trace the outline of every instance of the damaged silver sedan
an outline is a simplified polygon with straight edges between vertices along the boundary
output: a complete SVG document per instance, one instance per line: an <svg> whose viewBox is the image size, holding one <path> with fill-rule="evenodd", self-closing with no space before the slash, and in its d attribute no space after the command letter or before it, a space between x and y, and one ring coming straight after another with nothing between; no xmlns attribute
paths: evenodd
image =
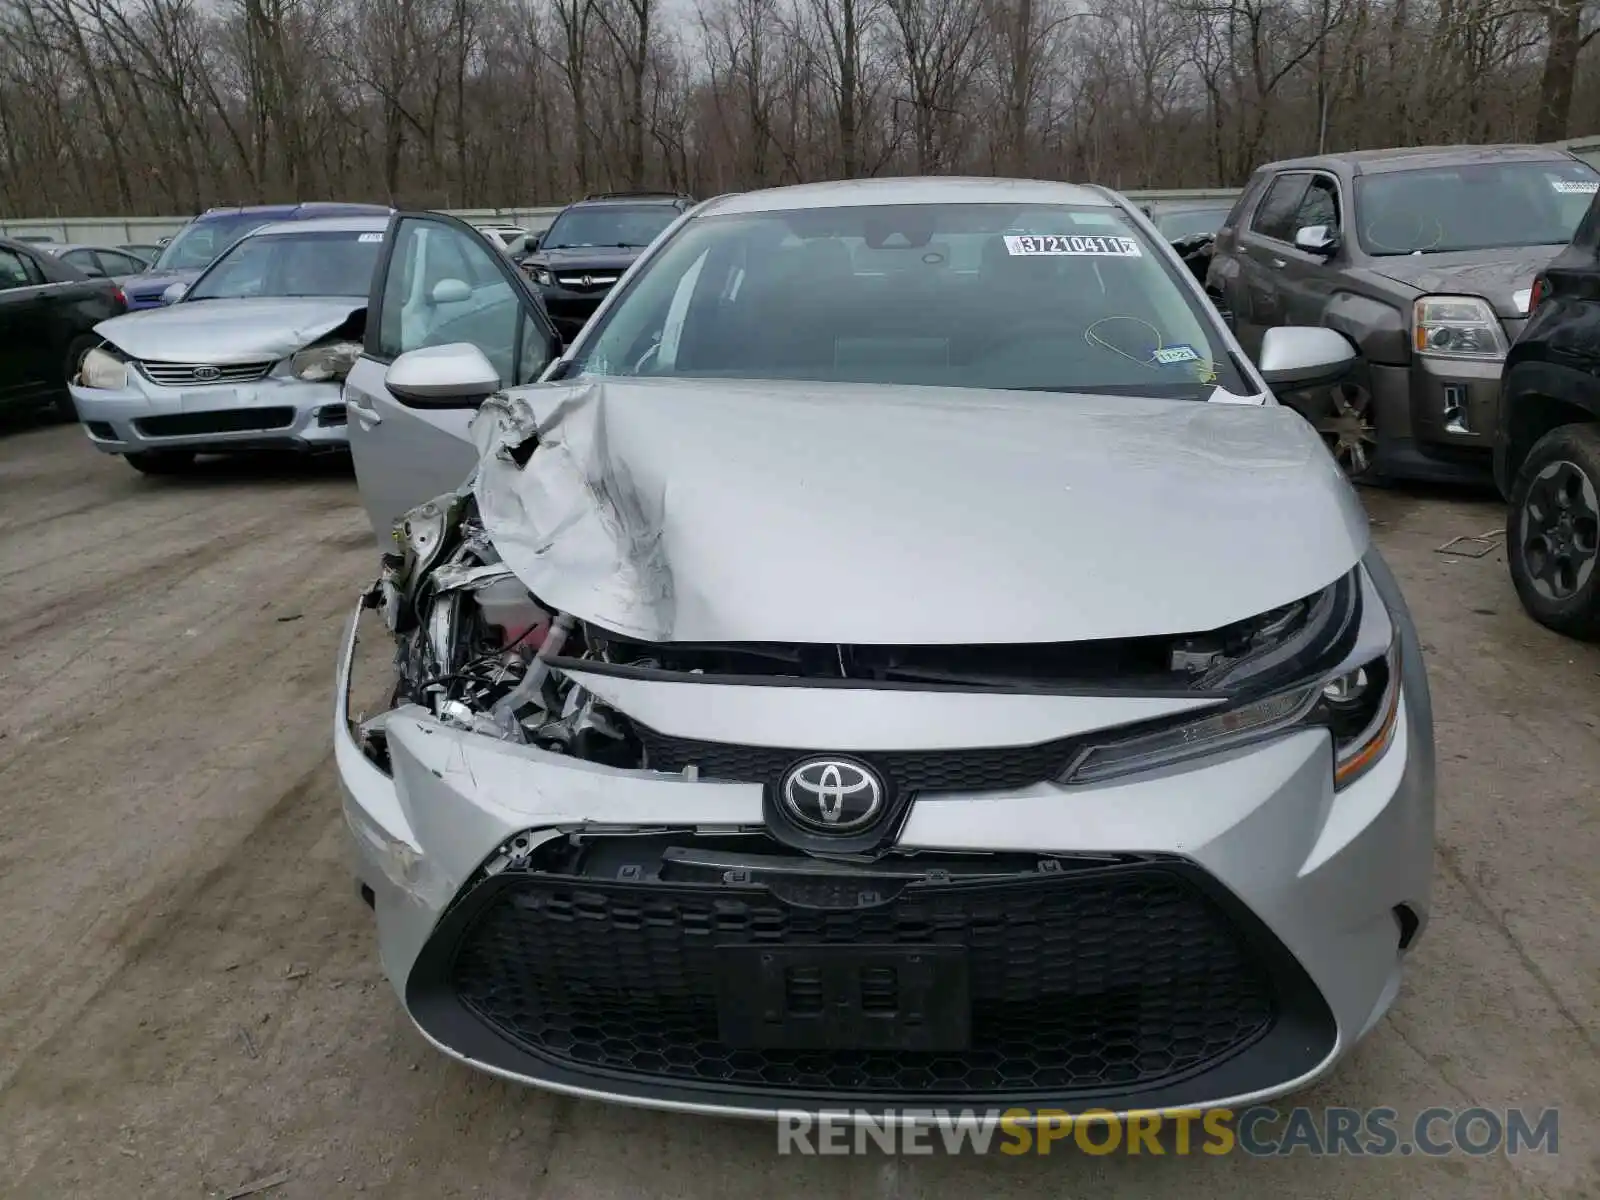
<svg viewBox="0 0 1600 1200"><path fill-rule="evenodd" d="M423 1036L454 1057L512 1080L629 1103L736 1115L982 1108L1139 1110L1239 1105L1306 1086L1383 1018L1429 912L1434 776L1431 706L1418 642L1396 583L1370 543L1361 504L1313 433L1268 387L1333 377L1352 355L1329 330L1273 330L1253 366L1162 238L1114 193L1063 184L944 179L814 185L725 197L693 209L639 261L579 338L530 386L504 387L557 347L514 274L481 287L482 307L522 305L518 341L447 340L415 298L465 282L428 276L459 232L436 216L396 216L366 351L349 378L358 479L388 552L346 635L334 728L344 807L386 974ZM374 638L392 663L380 702L356 712L351 677ZM443 465L463 469L461 486L402 503Z"/></svg>
<svg viewBox="0 0 1600 1200"><path fill-rule="evenodd" d="M104 344L89 352L69 386L76 411L92 445L103 452L120 456L141 472L166 475L187 469L197 455L255 450L342 451L347 447L347 419L341 393L343 379L360 353L369 291L382 247L386 215L281 222L254 229L218 258L191 286L173 284L166 306L121 315L95 326Z"/></svg>

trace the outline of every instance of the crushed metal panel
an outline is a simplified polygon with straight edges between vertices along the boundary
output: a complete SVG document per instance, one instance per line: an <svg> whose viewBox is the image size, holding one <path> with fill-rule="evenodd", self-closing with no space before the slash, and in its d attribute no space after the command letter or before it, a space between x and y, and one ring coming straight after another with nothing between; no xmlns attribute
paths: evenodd
<svg viewBox="0 0 1600 1200"><path fill-rule="evenodd" d="M548 608L574 613L616 632L652 641L670 637L674 613L672 576L662 544L663 481L640 481L610 448L602 383L530 389L516 396L500 394L486 401L472 423L472 435L482 457L472 485L486 532L505 561Z"/></svg>

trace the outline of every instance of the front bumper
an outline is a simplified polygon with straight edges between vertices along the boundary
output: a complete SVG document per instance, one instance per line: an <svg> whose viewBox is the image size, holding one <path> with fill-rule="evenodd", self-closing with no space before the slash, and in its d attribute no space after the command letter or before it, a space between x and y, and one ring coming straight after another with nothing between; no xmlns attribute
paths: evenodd
<svg viewBox="0 0 1600 1200"><path fill-rule="evenodd" d="M164 451L223 452L267 449L309 452L338 450L348 447L347 419L342 398L342 384L336 381L314 382L270 376L259 381L208 388L171 388L155 384L131 369L128 387L116 390L89 389L72 382L69 388L78 417L92 445L103 452L116 455Z"/></svg>
<svg viewBox="0 0 1600 1200"><path fill-rule="evenodd" d="M1493 437L1497 422L1503 362L1430 358L1418 355L1406 366L1373 364L1369 372L1381 439L1379 468L1389 476L1444 482L1484 482L1490 477Z"/></svg>
<svg viewBox="0 0 1600 1200"><path fill-rule="evenodd" d="M1105 1109L1240 1106L1304 1086L1339 1060L1394 1001L1405 952L1426 920L1433 835L1432 773L1425 689L1405 695L1395 742L1373 770L1335 795L1325 734L1306 730L1174 771L1072 789L1049 785L914 800L894 842L904 857L949 864L952 878L892 895L875 881L848 900L784 871L816 861L791 854L773 877L738 866L664 884L638 868L671 842L678 857L718 863L717 850L740 838L764 852L762 787L600 766L451 729L412 707L387 717L388 770L372 762L352 734L347 693L359 616L351 619L340 669L333 737L357 878L371 891L383 969L424 1036L455 1058L504 1077L574 1094L653 1107L748 1116L880 1106ZM884 945L954 947L971 961L960 986L970 989L971 1044L955 1051L899 1047L881 1052L731 1047L719 1040L717 981L750 965L749 950L821 946L867 952ZM580 869L554 865L574 833L613 834L615 851ZM1001 879L956 878L973 862L1008 865Z"/></svg>
<svg viewBox="0 0 1600 1200"><path fill-rule="evenodd" d="M578 289L536 283L547 313L563 338L569 341L580 332L614 285L610 284L589 289Z"/></svg>

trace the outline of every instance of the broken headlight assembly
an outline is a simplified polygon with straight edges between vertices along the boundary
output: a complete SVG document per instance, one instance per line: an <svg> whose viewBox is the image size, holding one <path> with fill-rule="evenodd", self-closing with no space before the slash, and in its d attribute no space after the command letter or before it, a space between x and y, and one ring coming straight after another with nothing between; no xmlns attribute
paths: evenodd
<svg viewBox="0 0 1600 1200"><path fill-rule="evenodd" d="M118 390L128 387L128 364L116 357L103 347L90 350L82 360L78 378L79 385L89 389L104 390Z"/></svg>
<svg viewBox="0 0 1600 1200"><path fill-rule="evenodd" d="M1382 627L1376 636L1363 636L1354 623L1361 619L1339 603L1335 591L1357 592L1353 577L1305 603L1298 622L1278 610L1250 624L1267 633L1254 663L1266 670L1252 680L1247 660L1232 659L1225 664L1239 685L1236 696L1222 708L1090 744L1077 754L1059 780L1071 784L1091 783L1171 766L1299 729L1326 728L1333 743L1333 781L1336 789L1348 786L1379 761L1394 739L1401 685L1400 639L1376 595L1369 593L1368 607L1377 607L1368 627ZM1345 631L1329 642L1327 625L1319 628L1316 621L1335 622L1346 619ZM1329 651L1338 656L1337 665L1328 668ZM1284 667L1297 678L1285 684Z"/></svg>
<svg viewBox="0 0 1600 1200"><path fill-rule="evenodd" d="M541 603L504 564L483 529L470 494L441 496L405 514L394 529L394 549L385 556L383 575L367 598L367 606L381 611L396 641L396 683L392 702L420 706L445 724L486 736L615 766L639 767L642 755L625 721L550 665L556 656L588 657L592 654L578 621Z"/></svg>
<svg viewBox="0 0 1600 1200"><path fill-rule="evenodd" d="M363 348L361 343L347 340L340 340L321 343L302 350L291 357L290 368L293 375L302 381L315 382L345 379L360 356Z"/></svg>

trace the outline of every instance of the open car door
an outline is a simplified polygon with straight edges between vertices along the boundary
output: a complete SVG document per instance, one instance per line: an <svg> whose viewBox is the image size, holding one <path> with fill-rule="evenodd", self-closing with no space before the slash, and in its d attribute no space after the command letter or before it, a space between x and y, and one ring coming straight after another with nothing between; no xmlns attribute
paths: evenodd
<svg viewBox="0 0 1600 1200"><path fill-rule="evenodd" d="M479 404L496 390L534 382L559 352L560 342L535 293L508 257L472 226L440 213L397 213L382 236L386 243L372 286L363 353L345 382L350 447L361 498L380 542L387 545L395 519L416 505L461 485L477 462L468 427ZM463 379L448 347L458 350L473 346L493 368L493 378Z"/></svg>

